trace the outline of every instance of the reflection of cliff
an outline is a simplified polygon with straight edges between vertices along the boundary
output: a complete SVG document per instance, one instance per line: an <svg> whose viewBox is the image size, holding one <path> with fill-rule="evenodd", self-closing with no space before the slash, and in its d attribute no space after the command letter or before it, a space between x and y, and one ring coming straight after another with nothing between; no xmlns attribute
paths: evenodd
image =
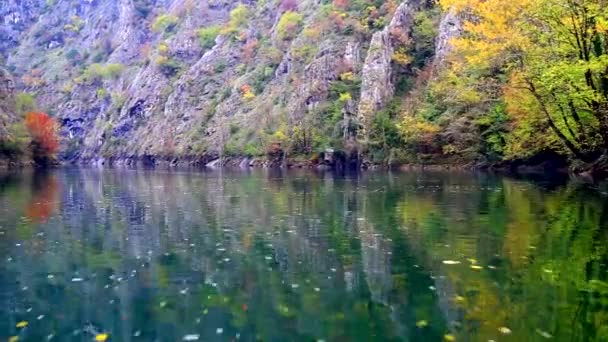
<svg viewBox="0 0 608 342"><path fill-rule="evenodd" d="M361 246L362 262L366 280L373 300L379 303L388 304L388 296L392 288L391 267L391 260L389 252L391 252L391 244L380 234L375 231L373 224L366 222L359 222L361 242Z"/></svg>

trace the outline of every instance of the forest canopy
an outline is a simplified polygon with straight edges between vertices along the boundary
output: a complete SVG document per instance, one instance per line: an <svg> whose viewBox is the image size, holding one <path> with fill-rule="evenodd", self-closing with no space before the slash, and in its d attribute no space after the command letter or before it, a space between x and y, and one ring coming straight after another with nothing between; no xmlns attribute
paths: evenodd
<svg viewBox="0 0 608 342"><path fill-rule="evenodd" d="M462 36L453 41L454 50L451 55L449 66L430 87L434 105L450 109L445 112L456 112L459 120L450 120L445 130L448 142L454 144L457 152L462 142L458 134L449 134L450 129L458 129L454 123L466 117L479 129L480 140L476 145L488 155L493 154L506 159L526 158L549 150L567 155L576 161L587 163L604 162L608 149L608 13L605 0L493 0L482 1L446 0L440 3L445 11L455 11L464 20Z"/></svg>

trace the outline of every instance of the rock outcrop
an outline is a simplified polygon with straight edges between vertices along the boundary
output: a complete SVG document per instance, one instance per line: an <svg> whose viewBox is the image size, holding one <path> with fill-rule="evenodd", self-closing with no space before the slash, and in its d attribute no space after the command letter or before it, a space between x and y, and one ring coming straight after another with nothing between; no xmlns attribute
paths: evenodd
<svg viewBox="0 0 608 342"><path fill-rule="evenodd" d="M0 68L0 141L8 139L8 126L17 120L14 111L14 82L12 78L6 70Z"/></svg>
<svg viewBox="0 0 608 342"><path fill-rule="evenodd" d="M398 7L390 23L381 31L375 33L372 37L363 68L361 76L362 83L361 88L361 93L358 111L358 121L362 128L359 135L361 139L367 140L367 133L370 129L374 114L379 110L381 110L393 96L395 90L393 76L393 56L397 44L401 44L394 36L397 34L405 36L409 36L411 32L415 13L419 4L414 0L407 0Z"/></svg>
<svg viewBox="0 0 608 342"><path fill-rule="evenodd" d="M264 149L283 137L293 135L296 127L317 125L312 116L331 116L328 108L338 103L335 85L345 73L362 82L359 90L348 89L352 98L343 101L341 123L332 122L338 137L351 138L350 126L356 123L369 130L373 117L394 95L393 53L398 44L395 34L410 36L415 14L420 5L417 0L408 0L388 10L384 27L371 25L353 35L354 25L345 28L338 12L328 15L336 22L319 22L318 18L328 7L317 1L298 1L295 9L301 17L298 24L290 28L288 40L278 34L278 22L285 11L281 1L105 0L7 0L0 3L0 54L6 61L6 67L14 74L18 90L34 94L40 108L56 116L61 125L63 140L63 159L88 161L123 160L171 161L178 159L207 161L220 155L233 153L264 154ZM247 7L246 18L233 23L229 13L242 3ZM217 28L217 36L203 44L200 28ZM446 56L447 46L438 43L439 55ZM447 15L442 27L454 22ZM445 37L452 35L446 28Z"/></svg>
<svg viewBox="0 0 608 342"><path fill-rule="evenodd" d="M453 10L449 10L443 15L439 25L437 38L436 39L434 60L433 62L435 71L439 71L444 65L448 57L452 50L452 46L451 42L452 40L461 36L463 32L463 22L459 15Z"/></svg>

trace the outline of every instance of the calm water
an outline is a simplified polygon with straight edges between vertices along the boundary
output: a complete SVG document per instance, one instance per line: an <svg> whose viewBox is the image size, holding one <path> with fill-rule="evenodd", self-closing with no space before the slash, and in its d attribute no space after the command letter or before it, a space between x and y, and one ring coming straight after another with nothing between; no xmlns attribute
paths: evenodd
<svg viewBox="0 0 608 342"><path fill-rule="evenodd" d="M111 341L314 341L608 341L608 197L575 184L559 185L541 184L491 176L460 174L366 174L341 178L327 174L264 172L242 173L213 173L119 170L62 170L53 173L0 177L0 342L17 335L20 341L90 341L108 334Z"/></svg>

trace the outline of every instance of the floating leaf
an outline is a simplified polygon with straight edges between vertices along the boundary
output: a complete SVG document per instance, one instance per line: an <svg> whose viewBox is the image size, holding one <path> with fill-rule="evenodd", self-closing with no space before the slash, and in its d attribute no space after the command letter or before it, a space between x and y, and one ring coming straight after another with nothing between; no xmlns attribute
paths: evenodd
<svg viewBox="0 0 608 342"><path fill-rule="evenodd" d="M95 341L100 342L104 342L108 340L109 336L107 333L100 333L95 336Z"/></svg>
<svg viewBox="0 0 608 342"><path fill-rule="evenodd" d="M454 301L458 303L462 303L465 302L465 298L462 296L458 296L460 295L454 297Z"/></svg>
<svg viewBox="0 0 608 342"><path fill-rule="evenodd" d="M482 266L476 265L471 265L470 268L474 270L482 270L483 268Z"/></svg>
<svg viewBox="0 0 608 342"><path fill-rule="evenodd" d="M455 335L449 334L445 334L444 336L444 340L448 342L452 342L456 340L454 336Z"/></svg>
<svg viewBox="0 0 608 342"><path fill-rule="evenodd" d="M425 320L421 320L417 322L416 323L416 327L420 328L424 328L424 327L428 326L428 322Z"/></svg>
<svg viewBox="0 0 608 342"><path fill-rule="evenodd" d="M19 341L19 337L17 336L11 336L8 340L8 342L15 342Z"/></svg>
<svg viewBox="0 0 608 342"><path fill-rule="evenodd" d="M538 329L536 329L536 332L541 336L547 339L551 339L553 336L549 333L545 331Z"/></svg>
<svg viewBox="0 0 608 342"><path fill-rule="evenodd" d="M445 260L444 259L443 264L450 265L456 265L461 263L460 261L450 260Z"/></svg>
<svg viewBox="0 0 608 342"><path fill-rule="evenodd" d="M500 333L505 334L511 334L512 331L509 328L505 327L499 327L498 330Z"/></svg>
<svg viewBox="0 0 608 342"><path fill-rule="evenodd" d="M26 321L21 321L16 324L17 329L18 328L24 328L30 324Z"/></svg>

